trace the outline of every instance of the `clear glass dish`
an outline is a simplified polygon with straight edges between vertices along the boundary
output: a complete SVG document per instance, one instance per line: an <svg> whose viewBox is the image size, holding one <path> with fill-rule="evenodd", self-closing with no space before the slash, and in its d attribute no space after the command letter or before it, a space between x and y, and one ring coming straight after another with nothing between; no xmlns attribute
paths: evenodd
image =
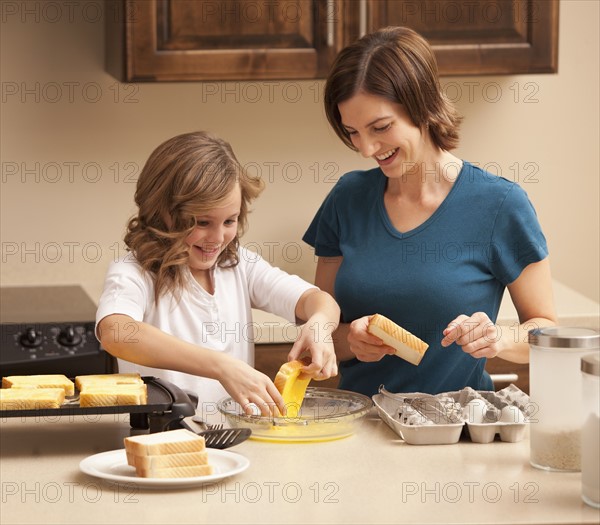
<svg viewBox="0 0 600 525"><path fill-rule="evenodd" d="M344 438L353 434L356 427L372 406L372 402L370 398L361 394L342 390L313 387L308 387L304 401L298 417L291 418L285 417L273 417L251 416L244 414L239 404L229 397L219 401L218 408L232 427L243 427L252 429L252 435L250 439L277 442L307 442L326 441Z"/></svg>

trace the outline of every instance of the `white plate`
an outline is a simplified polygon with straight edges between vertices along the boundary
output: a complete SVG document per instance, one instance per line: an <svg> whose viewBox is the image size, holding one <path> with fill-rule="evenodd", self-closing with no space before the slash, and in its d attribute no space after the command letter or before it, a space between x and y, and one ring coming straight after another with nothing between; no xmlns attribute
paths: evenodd
<svg viewBox="0 0 600 525"><path fill-rule="evenodd" d="M207 448L209 464L213 466L214 474L205 476L181 478L148 478L138 477L134 467L128 465L125 450L121 449L101 453L88 457L81 461L79 466L81 471L92 476L116 482L135 484L141 487L162 489L188 487L212 483L237 474L247 469L250 463L248 459L238 454L224 450Z"/></svg>

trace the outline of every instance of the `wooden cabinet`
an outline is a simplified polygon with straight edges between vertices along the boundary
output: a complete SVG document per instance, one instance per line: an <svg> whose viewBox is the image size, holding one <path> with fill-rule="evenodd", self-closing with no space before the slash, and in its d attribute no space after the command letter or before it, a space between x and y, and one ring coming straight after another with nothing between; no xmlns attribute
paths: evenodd
<svg viewBox="0 0 600 525"><path fill-rule="evenodd" d="M128 82L151 81L204 81L301 79L324 78L334 58L341 48L367 32L389 25L405 25L413 28L425 36L433 45L442 75L552 73L557 71L558 29L558 0L214 0L110 0L106 5L106 69L117 78Z"/></svg>
<svg viewBox="0 0 600 525"><path fill-rule="evenodd" d="M252 1L244 0L114 0L107 6L106 29L107 68L115 77L129 82L142 81L174 81L324 78L341 41L341 28L334 15L333 3L322 0L281 1L265 0Z"/></svg>
<svg viewBox="0 0 600 525"><path fill-rule="evenodd" d="M520 364L514 363L498 358L487 360L486 367L487 372L491 375L494 382L494 386L495 390L499 390L513 383L525 393L529 394L529 364Z"/></svg>
<svg viewBox="0 0 600 525"><path fill-rule="evenodd" d="M441 75L553 73L557 72L558 62L558 0L376 0L369 3L367 18L367 31L386 26L404 25L412 28L425 37L434 48Z"/></svg>

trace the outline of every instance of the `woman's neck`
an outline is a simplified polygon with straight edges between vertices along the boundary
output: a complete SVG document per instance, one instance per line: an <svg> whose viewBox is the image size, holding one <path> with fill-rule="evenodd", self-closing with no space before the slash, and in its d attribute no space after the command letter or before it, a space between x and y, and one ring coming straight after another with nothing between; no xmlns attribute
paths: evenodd
<svg viewBox="0 0 600 525"><path fill-rule="evenodd" d="M413 201L418 201L437 194L446 195L456 180L462 168L462 160L447 151L438 150L423 158L423 160L407 168L400 177L390 178L387 185L386 193L391 197L399 197Z"/></svg>

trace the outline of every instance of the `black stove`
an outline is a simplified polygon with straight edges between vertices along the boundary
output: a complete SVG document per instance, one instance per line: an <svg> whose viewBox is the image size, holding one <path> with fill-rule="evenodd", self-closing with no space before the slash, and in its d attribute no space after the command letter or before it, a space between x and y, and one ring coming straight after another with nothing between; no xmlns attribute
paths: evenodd
<svg viewBox="0 0 600 525"><path fill-rule="evenodd" d="M0 375L63 374L72 377L77 375L101 373L111 373L116 370L114 359L102 349L94 334L96 305L80 286L37 286L33 287L0 287Z"/></svg>

